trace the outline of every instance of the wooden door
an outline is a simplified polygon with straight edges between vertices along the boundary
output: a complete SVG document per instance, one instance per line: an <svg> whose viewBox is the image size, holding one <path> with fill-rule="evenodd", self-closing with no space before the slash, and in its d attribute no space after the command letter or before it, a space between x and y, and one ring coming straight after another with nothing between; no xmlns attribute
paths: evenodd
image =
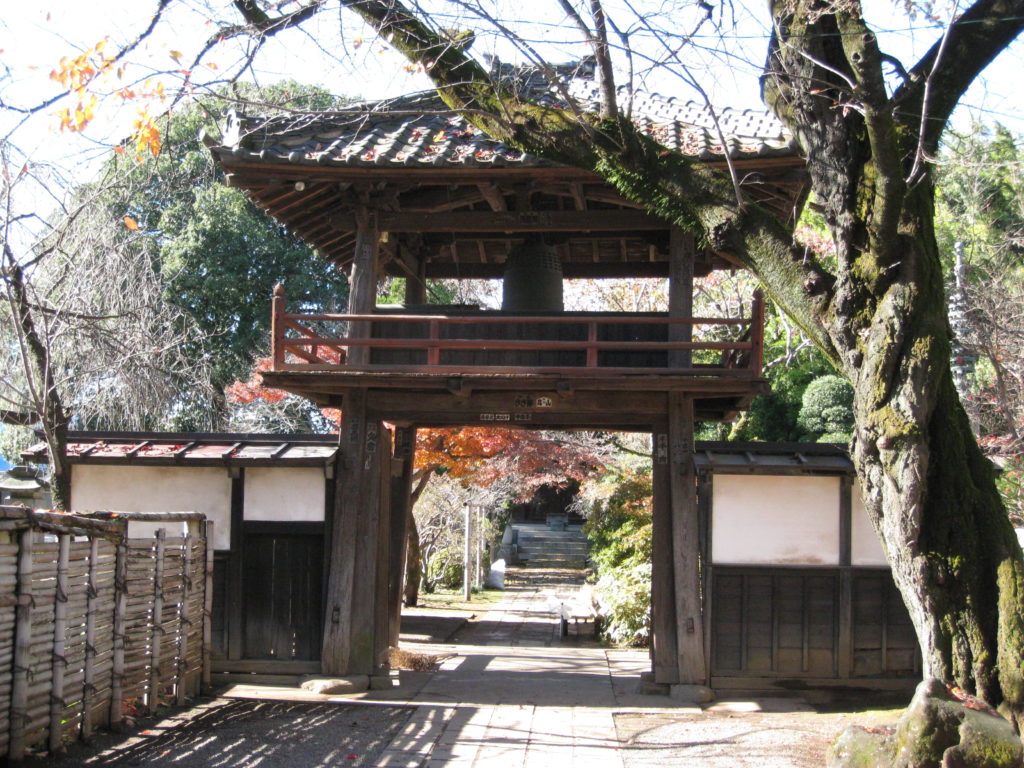
<svg viewBox="0 0 1024 768"><path fill-rule="evenodd" d="M244 642L243 658L288 661L314 661L320 658L322 631L324 526L316 524L275 523L245 523L243 568Z"/></svg>

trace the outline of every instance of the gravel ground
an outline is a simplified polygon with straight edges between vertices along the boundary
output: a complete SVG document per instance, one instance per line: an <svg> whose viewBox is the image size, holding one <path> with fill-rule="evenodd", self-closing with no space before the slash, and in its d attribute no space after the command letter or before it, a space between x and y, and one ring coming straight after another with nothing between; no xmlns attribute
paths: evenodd
<svg viewBox="0 0 1024 768"><path fill-rule="evenodd" d="M705 713L672 715L618 714L615 719L618 736L623 746L622 755L625 768L653 768L685 766L692 768L822 768L827 747L848 724L879 726L894 723L901 710L833 714L810 712Z"/></svg>
<svg viewBox="0 0 1024 768"><path fill-rule="evenodd" d="M296 768L300 766L331 768L338 766L374 766L380 754L413 712L413 708L323 703L214 699L157 722L139 724L145 727L130 736L104 735L92 745L73 744L65 755L48 759L28 760L25 765L40 768L79 768L85 766L153 766L181 768Z"/></svg>

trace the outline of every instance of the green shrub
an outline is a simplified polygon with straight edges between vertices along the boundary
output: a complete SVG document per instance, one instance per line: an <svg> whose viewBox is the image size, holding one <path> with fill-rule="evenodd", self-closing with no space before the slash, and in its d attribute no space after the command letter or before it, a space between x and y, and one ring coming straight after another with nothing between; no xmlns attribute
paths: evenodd
<svg viewBox="0 0 1024 768"><path fill-rule="evenodd" d="M602 618L602 631L607 638L616 643L638 646L647 645L651 631L651 580L652 568L649 556L643 560L635 556L603 574L594 587Z"/></svg>
<svg viewBox="0 0 1024 768"><path fill-rule="evenodd" d="M797 420L798 426L806 432L808 439L816 440L826 435L833 441L848 441L853 428L853 389L847 381L838 375L827 375L818 378L811 382L803 392L802 404Z"/></svg>
<svg viewBox="0 0 1024 768"><path fill-rule="evenodd" d="M598 579L595 590L602 617L604 635L614 643L642 645L648 642L650 635L650 616L652 529L652 492L651 471L648 465L638 470L605 476L584 490L586 522L584 529L591 543L591 558L596 567Z"/></svg>

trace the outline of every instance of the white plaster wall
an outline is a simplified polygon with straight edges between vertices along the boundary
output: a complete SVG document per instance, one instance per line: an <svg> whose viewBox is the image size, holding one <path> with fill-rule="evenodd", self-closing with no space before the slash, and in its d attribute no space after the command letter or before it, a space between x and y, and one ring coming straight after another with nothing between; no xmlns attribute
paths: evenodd
<svg viewBox="0 0 1024 768"><path fill-rule="evenodd" d="M713 481L712 531L712 562L722 564L839 564L839 479L835 477L715 474Z"/></svg>
<svg viewBox="0 0 1024 768"><path fill-rule="evenodd" d="M291 522L324 520L325 481L323 468L314 467L294 467L260 468L250 467L245 470L244 493L244 519L256 521L280 521Z"/></svg>
<svg viewBox="0 0 1024 768"><path fill-rule="evenodd" d="M214 549L228 549L230 545L230 512L231 482L226 469L211 467L172 467L73 465L71 509L83 511L164 512L192 511L204 513L214 524ZM169 534L180 532L172 528L178 524L135 523L130 523L129 536L151 536L159 526L167 528Z"/></svg>
<svg viewBox="0 0 1024 768"><path fill-rule="evenodd" d="M851 535L851 565L872 566L889 566L880 541L867 515L863 502L859 483L854 481L852 490Z"/></svg>

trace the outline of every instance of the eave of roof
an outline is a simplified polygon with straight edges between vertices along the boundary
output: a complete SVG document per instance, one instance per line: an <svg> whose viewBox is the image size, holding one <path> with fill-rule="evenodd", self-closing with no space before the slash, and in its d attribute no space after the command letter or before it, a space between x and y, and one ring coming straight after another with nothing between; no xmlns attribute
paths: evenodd
<svg viewBox="0 0 1024 768"><path fill-rule="evenodd" d="M770 474L833 475L850 475L854 473L854 467L845 447L837 444L802 443L772 443L728 442L717 441L713 442L698 442L695 447L694 462L697 471L718 474Z"/></svg>
<svg viewBox="0 0 1024 768"><path fill-rule="evenodd" d="M347 168L433 168L462 169L559 167L555 163L521 151L487 136L445 105L433 91L326 113L294 114L269 118L255 118L233 114L227 121L223 141L210 149L222 163L285 163L296 166ZM795 144L780 122L766 110L711 109L708 105L620 87L618 96L621 107L631 115L637 125L667 148L707 161L750 158L795 157ZM515 79L514 89L521 98L554 108L597 111L599 95L592 68L576 64L555 66L552 71L559 79L552 84L546 73L536 69L513 69L499 64L491 73L506 84Z"/></svg>
<svg viewBox="0 0 1024 768"><path fill-rule="evenodd" d="M284 435L237 433L85 432L69 432L67 446L67 460L72 464L133 464L179 466L321 466L333 462L338 452L337 435ZM21 455L26 460L39 463L48 463L48 452L45 442L31 447Z"/></svg>

